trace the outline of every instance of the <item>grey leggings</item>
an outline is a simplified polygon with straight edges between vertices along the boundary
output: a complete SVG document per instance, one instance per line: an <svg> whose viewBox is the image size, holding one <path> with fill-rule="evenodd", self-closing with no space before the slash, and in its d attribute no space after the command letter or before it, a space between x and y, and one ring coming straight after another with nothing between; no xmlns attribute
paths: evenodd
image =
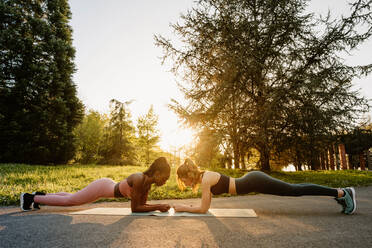
<svg viewBox="0 0 372 248"><path fill-rule="evenodd" d="M315 184L304 183L298 184L291 184L272 177L260 171L252 171L240 178L235 179L236 186L236 190L237 194L246 194L252 192L284 196L296 196L311 195L332 196L337 197L338 193L337 189L319 185Z"/></svg>

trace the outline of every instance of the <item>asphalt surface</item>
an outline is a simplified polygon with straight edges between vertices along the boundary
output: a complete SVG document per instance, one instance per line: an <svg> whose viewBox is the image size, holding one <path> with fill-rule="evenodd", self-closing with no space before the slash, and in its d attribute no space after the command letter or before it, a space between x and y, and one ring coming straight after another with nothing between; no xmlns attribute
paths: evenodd
<svg viewBox="0 0 372 248"><path fill-rule="evenodd" d="M252 208L258 213L258 218L226 218L204 217L182 217L126 216L78 215L71 215L70 212L97 207L129 207L129 202L122 202L94 203L76 207L52 207L42 206L42 210L26 212L21 212L18 206L0 208L0 247L142 247L270 247L320 247L325 248L346 247L350 248L361 247L372 247L372 186L356 188L357 198L357 212L353 215L345 215L340 213L340 207L331 197L285 197L265 195L253 195L223 198L213 198L211 208ZM148 203L168 202L172 203L179 202L192 204L197 203L198 199L154 201Z"/></svg>

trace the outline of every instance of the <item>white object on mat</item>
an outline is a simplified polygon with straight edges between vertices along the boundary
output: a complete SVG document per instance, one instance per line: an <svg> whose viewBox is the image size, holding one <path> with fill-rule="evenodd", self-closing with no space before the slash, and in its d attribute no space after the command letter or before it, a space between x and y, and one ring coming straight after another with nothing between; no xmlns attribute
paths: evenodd
<svg viewBox="0 0 372 248"><path fill-rule="evenodd" d="M205 214L192 213L184 212L175 212L173 208L170 209L169 212L151 211L153 212L138 212L132 213L130 208L93 208L91 209L74 212L69 213L75 215L118 215L141 216L180 216L187 217L185 216L195 217L207 217L205 216L216 217L258 217L253 209L211 209Z"/></svg>

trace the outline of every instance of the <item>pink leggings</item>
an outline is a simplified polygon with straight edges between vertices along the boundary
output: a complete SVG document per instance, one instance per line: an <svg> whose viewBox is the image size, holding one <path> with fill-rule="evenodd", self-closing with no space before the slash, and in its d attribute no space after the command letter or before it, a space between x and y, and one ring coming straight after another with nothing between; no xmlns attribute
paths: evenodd
<svg viewBox="0 0 372 248"><path fill-rule="evenodd" d="M54 193L43 195L35 195L34 202L53 206L71 206L80 205L92 202L100 198L114 198L114 190L115 182L111 179L107 178L103 178L92 182L87 186L81 190L75 193L68 193L64 192Z"/></svg>

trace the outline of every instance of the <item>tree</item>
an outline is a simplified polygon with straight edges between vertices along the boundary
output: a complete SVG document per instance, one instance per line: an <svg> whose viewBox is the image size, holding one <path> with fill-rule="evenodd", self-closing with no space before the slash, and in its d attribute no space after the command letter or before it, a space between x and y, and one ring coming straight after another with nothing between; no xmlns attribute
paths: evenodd
<svg viewBox="0 0 372 248"><path fill-rule="evenodd" d="M43 164L52 163L65 163L74 156L75 148L73 130L83 117L83 105L77 97L76 87L72 80L72 75L75 70L74 61L75 50L72 46L71 28L68 23L71 14L67 0L45 1L21 1L9 0L0 2L0 139L0 162L6 162L39 163Z"/></svg>
<svg viewBox="0 0 372 248"><path fill-rule="evenodd" d="M87 115L85 115L83 120L81 124L77 126L74 132L76 136L77 142L77 146L76 161L84 164L95 163L101 159L99 155L99 150L103 140L105 128L108 122L108 118L104 115L102 115L96 111L90 110Z"/></svg>
<svg viewBox="0 0 372 248"><path fill-rule="evenodd" d="M137 121L138 139L139 148L144 152L141 156L141 160L145 162L146 165L149 165L154 158L155 154L153 150L155 146L159 141L160 137L158 127L158 116L154 112L152 104L147 114L139 117Z"/></svg>
<svg viewBox="0 0 372 248"><path fill-rule="evenodd" d="M277 0L199 0L197 6L181 16L182 22L172 25L174 32L180 36L183 43L183 47L177 47L164 37L155 36L156 44L164 49L164 61L171 58L174 62L172 69L176 75L182 74L185 84L179 86L188 101L184 106L174 100L171 106L187 123L218 130L231 145L235 162L240 156L242 146L246 150L254 148L260 152L260 166L262 170L270 170L270 157L272 153L284 146L283 141L291 143L297 140L299 136L313 144L317 137L329 136L350 129L356 122L360 113L367 111L368 104L367 100L351 89L353 78L371 73L372 64L361 66L348 66L340 56L341 52L351 52L372 35L372 14L370 10L370 1L362 0L355 1L351 6L351 16L334 19L329 16L316 18L314 14L304 13L308 0Z"/></svg>
<svg viewBox="0 0 372 248"><path fill-rule="evenodd" d="M113 164L134 164L136 160L136 156L134 144L135 134L135 130L131 120L131 115L129 110L127 106L131 103L131 101L121 102L113 98L110 102L111 111L109 123L105 130L104 138L99 152L103 159L98 163Z"/></svg>
<svg viewBox="0 0 372 248"><path fill-rule="evenodd" d="M196 164L202 167L210 168L215 167L219 164L219 160L221 156L219 149L221 141L220 140L218 134L214 133L213 130L210 130L206 128L205 128L199 132L197 136L197 141L198 139L195 149L195 153L194 155Z"/></svg>
<svg viewBox="0 0 372 248"><path fill-rule="evenodd" d="M372 130L367 129L359 127L355 128L351 133L345 134L340 137L340 141L345 144L346 153L350 155L358 155L371 148L372 146Z"/></svg>

